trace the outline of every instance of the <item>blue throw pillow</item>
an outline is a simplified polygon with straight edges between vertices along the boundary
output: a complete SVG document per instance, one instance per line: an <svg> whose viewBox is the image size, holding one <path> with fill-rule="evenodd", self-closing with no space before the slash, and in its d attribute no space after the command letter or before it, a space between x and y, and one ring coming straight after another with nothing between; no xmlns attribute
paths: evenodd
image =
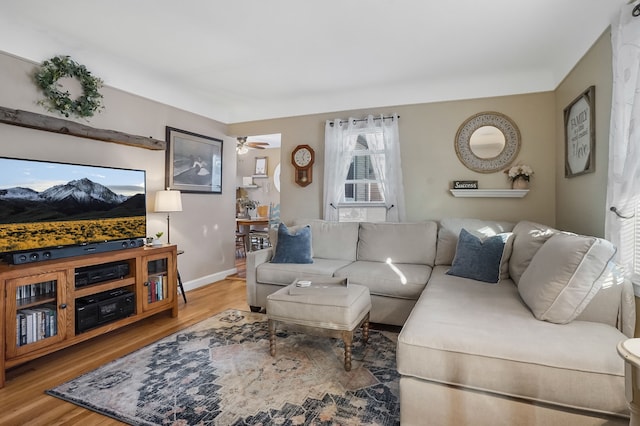
<svg viewBox="0 0 640 426"><path fill-rule="evenodd" d="M278 234L277 243L275 249L275 253L270 263L290 263L305 264L314 263L311 254L311 227L307 225L294 231L290 232L284 223L280 223L278 229Z"/></svg>
<svg viewBox="0 0 640 426"><path fill-rule="evenodd" d="M483 240L463 229L462 229L459 235L455 256L452 265L447 274L491 283L498 283L500 276L500 267L505 245L504 235L500 235L489 237Z"/></svg>

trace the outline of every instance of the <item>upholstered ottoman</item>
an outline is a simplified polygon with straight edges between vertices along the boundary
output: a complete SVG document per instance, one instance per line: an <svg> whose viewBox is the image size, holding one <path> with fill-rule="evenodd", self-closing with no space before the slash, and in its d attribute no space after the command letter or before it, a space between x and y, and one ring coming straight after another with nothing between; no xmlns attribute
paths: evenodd
<svg viewBox="0 0 640 426"><path fill-rule="evenodd" d="M344 366L346 371L351 371L352 344L354 331L362 325L364 342L368 341L369 327L369 315L371 307L371 299L368 287L353 284L349 284L344 291L339 292L328 289L325 293L316 291L300 294L290 294L291 289L295 289L295 283L267 296L267 313L270 335L270 354L275 357L276 328L280 327L293 331L299 331L314 335L341 338L345 345Z"/></svg>

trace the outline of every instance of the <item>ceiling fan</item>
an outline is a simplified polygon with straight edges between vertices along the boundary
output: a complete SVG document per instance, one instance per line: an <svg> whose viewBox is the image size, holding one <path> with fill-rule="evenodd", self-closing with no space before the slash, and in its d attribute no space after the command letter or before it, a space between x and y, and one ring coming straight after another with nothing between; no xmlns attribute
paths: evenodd
<svg viewBox="0 0 640 426"><path fill-rule="evenodd" d="M247 142L247 137L246 136L242 137L237 137L237 144L236 149L239 154L244 154L250 149L265 149L270 144L267 142Z"/></svg>

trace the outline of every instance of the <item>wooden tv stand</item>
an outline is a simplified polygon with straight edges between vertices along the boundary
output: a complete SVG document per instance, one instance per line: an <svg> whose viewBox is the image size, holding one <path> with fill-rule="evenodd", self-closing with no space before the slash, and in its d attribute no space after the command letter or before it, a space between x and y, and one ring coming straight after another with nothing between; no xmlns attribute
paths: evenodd
<svg viewBox="0 0 640 426"><path fill-rule="evenodd" d="M5 370L42 356L119 328L164 311L170 310L172 318L178 315L177 278L177 250L175 244L156 247L142 247L18 265L0 264L0 289L4 298L0 302L0 317L4 325L0 327L0 338L2 353L0 357L0 388L5 386ZM113 309L121 307L113 303L102 303L101 321L98 325L86 327L86 323L77 325L78 318L84 318L84 314L76 317L76 306L81 307L88 298L102 293L134 295L132 314L123 318L114 318ZM85 271L95 266L115 263L119 265L128 264L128 274L109 278L94 275L91 281L97 281L76 288L76 273ZM131 307L128 301L123 303Z"/></svg>

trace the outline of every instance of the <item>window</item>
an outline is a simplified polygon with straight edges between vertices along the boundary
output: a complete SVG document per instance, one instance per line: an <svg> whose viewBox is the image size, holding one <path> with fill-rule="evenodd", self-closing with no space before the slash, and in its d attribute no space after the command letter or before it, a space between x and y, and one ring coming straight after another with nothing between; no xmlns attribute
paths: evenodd
<svg viewBox="0 0 640 426"><path fill-rule="evenodd" d="M359 133L356 137L355 149L351 152L351 159L348 172L344 184L344 196L338 207L340 222L349 221L357 221L378 222L386 220L386 209L380 183L374 169L372 156L376 156L375 160L384 163L384 152L378 152L369 149L367 141L367 133ZM382 137L374 134L370 137Z"/></svg>
<svg viewBox="0 0 640 426"><path fill-rule="evenodd" d="M399 140L397 126L398 116L369 118L357 120L356 119L327 121L325 128L325 157L324 216L325 220L344 221L391 221L398 222L404 220L404 198L400 163Z"/></svg>
<svg viewBox="0 0 640 426"><path fill-rule="evenodd" d="M633 201L633 212L624 218L621 217L619 250L620 262L628 268L631 278L634 283L640 283L640 196L636 196Z"/></svg>
<svg viewBox="0 0 640 426"><path fill-rule="evenodd" d="M351 160L348 173L345 181L344 202L371 203L384 203L384 197L380 189L380 185L373 167L372 156L377 156L377 161L384 162L384 152L377 152L369 150L366 134L357 134L356 147L351 154Z"/></svg>
<svg viewBox="0 0 640 426"><path fill-rule="evenodd" d="M640 157L640 134L637 123L638 111L640 107L640 79L627 77L640 68L640 35L637 24L629 19L620 19L612 26L613 82L609 143L607 193L607 212L605 224L605 235L617 248L616 261L624 266L627 274L635 284L640 284Z"/></svg>

